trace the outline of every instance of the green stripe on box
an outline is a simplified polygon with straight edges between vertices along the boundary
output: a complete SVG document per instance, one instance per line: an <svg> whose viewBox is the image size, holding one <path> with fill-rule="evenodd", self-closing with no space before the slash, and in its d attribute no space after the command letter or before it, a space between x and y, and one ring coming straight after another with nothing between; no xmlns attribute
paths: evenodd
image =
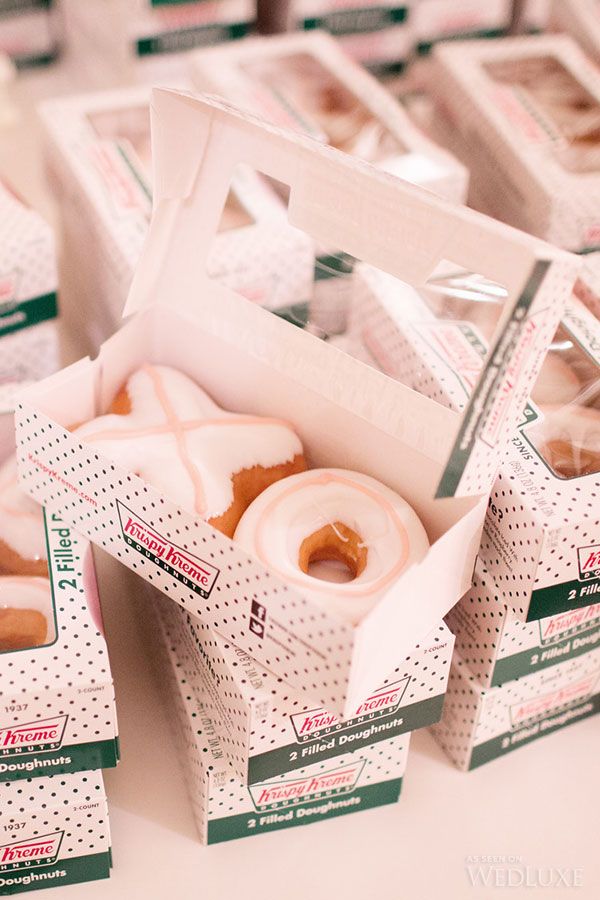
<svg viewBox="0 0 600 900"><path fill-rule="evenodd" d="M60 860L54 865L32 871L23 870L12 873L6 872L0 872L0 895L10 895L27 891L109 878L112 863L110 850L102 853L92 854L85 856Z"/></svg>
<svg viewBox="0 0 600 900"><path fill-rule="evenodd" d="M208 844L212 844L310 823L380 806L395 803L399 799L402 783L401 778L362 787L350 794L321 799L314 802L295 806L287 810L283 808L269 811L231 816L211 821L208 825Z"/></svg>
<svg viewBox="0 0 600 900"><path fill-rule="evenodd" d="M447 36L443 36L426 41L418 42L416 47L418 55L427 55L437 42L456 41L471 39L492 39L505 36L506 31L503 27L495 29L487 29L465 33L459 33Z"/></svg>
<svg viewBox="0 0 600 900"><path fill-rule="evenodd" d="M18 55L11 58L17 70L21 70L28 69L45 67L57 61L60 55L60 47L57 45L52 49L43 53L39 53L26 55Z"/></svg>
<svg viewBox="0 0 600 900"><path fill-rule="evenodd" d="M247 35L250 30L250 22L240 22L231 24L219 24L201 25L138 39L135 43L135 49L138 56L142 57L164 53L178 52L197 47L238 39Z"/></svg>
<svg viewBox="0 0 600 900"><path fill-rule="evenodd" d="M0 304L0 337L7 335L50 319L57 318L57 294L53 292L35 298L20 302Z"/></svg>
<svg viewBox="0 0 600 900"><path fill-rule="evenodd" d="M0 17L4 14L16 14L20 15L26 13L36 10L45 9L49 9L53 0L0 0Z"/></svg>
<svg viewBox="0 0 600 900"><path fill-rule="evenodd" d="M560 641L521 652L497 661L492 675L491 686L494 687L531 673L545 669L569 659L575 658L587 652L600 643L600 626L592 630L573 635Z"/></svg>
<svg viewBox="0 0 600 900"><path fill-rule="evenodd" d="M498 736L473 748L468 769L473 769L537 739L590 716L600 712L600 695L596 694L589 699L569 709L549 715L534 724Z"/></svg>
<svg viewBox="0 0 600 900"><path fill-rule="evenodd" d="M356 260L351 255L344 252L334 254L328 254L316 257L314 272L314 281L320 281L352 274Z"/></svg>
<svg viewBox="0 0 600 900"><path fill-rule="evenodd" d="M313 764L335 757L350 751L354 751L417 729L434 724L441 718L444 699L444 694L401 707L393 714L384 717L368 719L354 726L346 731L342 730L324 735L320 738L294 743L251 757L248 768L248 782L252 784ZM380 727L374 734L369 733L370 729ZM315 752L316 747L324 748Z"/></svg>
<svg viewBox="0 0 600 900"><path fill-rule="evenodd" d="M502 378L501 371L514 352L520 336L520 330L515 326L525 319L550 266L550 262L546 260L537 260L519 297L510 317L497 341L494 352L490 352L484 365L476 387L465 410L458 434L452 451L436 492L436 498L451 497L455 495L476 443L481 428L484 423L492 405Z"/></svg>
<svg viewBox="0 0 600 900"><path fill-rule="evenodd" d="M0 781L16 781L22 779L108 768L116 766L120 755L118 738L95 742L63 747L55 751L27 754L14 754L10 756L0 756ZM3 766L19 766L17 770L4 769ZM30 770L20 766L31 766Z"/></svg>
<svg viewBox="0 0 600 900"><path fill-rule="evenodd" d="M272 310L273 313L294 325L304 329L309 321L309 306L308 302L300 302L298 303L282 307Z"/></svg>
<svg viewBox="0 0 600 900"><path fill-rule="evenodd" d="M575 580L534 590L532 593L526 621L529 622L566 612L582 608L596 602L600 602L600 581L597 577L584 582ZM575 595L572 600L570 596L573 592Z"/></svg>
<svg viewBox="0 0 600 900"><path fill-rule="evenodd" d="M375 77L382 78L388 76L402 74L407 65L407 60L398 60L396 61L368 62L363 62L363 64Z"/></svg>
<svg viewBox="0 0 600 900"><path fill-rule="evenodd" d="M347 35L377 32L402 23L406 20L408 10L405 6L393 8L383 7L362 7L336 11L320 16L304 18L301 22L301 26L304 30L325 29L335 36L343 36Z"/></svg>

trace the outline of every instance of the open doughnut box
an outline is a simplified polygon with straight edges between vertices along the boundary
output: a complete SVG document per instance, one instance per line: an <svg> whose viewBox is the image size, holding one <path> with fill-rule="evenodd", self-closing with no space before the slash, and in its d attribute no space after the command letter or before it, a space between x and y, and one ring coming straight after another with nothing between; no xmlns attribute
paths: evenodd
<svg viewBox="0 0 600 900"><path fill-rule="evenodd" d="M21 394L17 416L20 476L30 493L43 504L60 504L64 519L268 669L336 714L347 718L437 624L469 587L491 484L518 422L580 266L575 257L413 186L303 136L267 125L219 100L158 89L153 94L154 211L149 235L130 291L126 312L135 314L116 335L104 343L96 360L84 359ZM103 413L132 370L147 362L173 365L192 377L225 409L289 419L296 428L312 466L349 468L371 475L406 497L424 523L431 545L423 560L404 572L356 627L297 591L223 535L178 506L133 473L120 468L70 432L70 427ZM235 170L242 163L290 186L289 220L317 240L331 243L410 284L423 284L440 262L449 261L505 285L508 298L479 377L463 413L447 409L252 303L206 276L206 263Z"/></svg>

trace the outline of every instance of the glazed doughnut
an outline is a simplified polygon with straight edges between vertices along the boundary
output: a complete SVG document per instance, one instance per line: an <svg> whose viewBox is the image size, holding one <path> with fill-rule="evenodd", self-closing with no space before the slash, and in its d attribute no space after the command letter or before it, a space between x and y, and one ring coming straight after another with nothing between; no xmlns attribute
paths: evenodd
<svg viewBox="0 0 600 900"><path fill-rule="evenodd" d="M36 647L47 643L51 635L49 625L52 607L50 583L46 578L15 577L0 577L0 652Z"/></svg>
<svg viewBox="0 0 600 900"><path fill-rule="evenodd" d="M549 352L546 356L539 375L534 386L531 396L534 402L541 406L549 404L560 406L572 403L582 390L582 385L573 368L564 361L557 353Z"/></svg>
<svg viewBox="0 0 600 900"><path fill-rule="evenodd" d="M285 581L354 625L362 619L404 570L424 557L430 545L425 530L411 506L391 489L369 476L343 469L320 469L307 471L275 483L255 500L242 517L235 533L235 540ZM310 574L311 565L323 560L343 563L352 580L334 584Z"/></svg>
<svg viewBox="0 0 600 900"><path fill-rule="evenodd" d="M47 556L42 508L26 495L18 486L16 460L13 456L0 468L0 575L12 574L26 576L47 576Z"/></svg>
<svg viewBox="0 0 600 900"><path fill-rule="evenodd" d="M569 478L600 472L600 411L594 408L575 405L565 407L555 406L546 406L542 408L545 417L537 432L539 436L538 445L539 451L556 473L562 477Z"/></svg>
<svg viewBox="0 0 600 900"><path fill-rule="evenodd" d="M216 529L231 537L242 514L256 496L276 480L307 469L302 445L291 425L282 420L230 413L218 407L206 393L186 375L171 367L146 365L133 373L113 401L109 413L76 428L74 432L83 442L92 444L117 464L137 474L189 512L200 516Z"/></svg>

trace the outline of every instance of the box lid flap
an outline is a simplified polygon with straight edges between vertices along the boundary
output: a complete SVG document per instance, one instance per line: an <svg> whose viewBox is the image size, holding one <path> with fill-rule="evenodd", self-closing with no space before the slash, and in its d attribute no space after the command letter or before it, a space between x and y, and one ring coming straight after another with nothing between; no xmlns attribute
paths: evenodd
<svg viewBox="0 0 600 900"><path fill-rule="evenodd" d="M521 398L514 389L515 375L523 366L532 366L529 388L542 361L529 352L547 328L546 350L579 266L572 256L466 208L456 207L427 192L302 135L288 132L239 111L220 99L155 88L152 100L152 132L154 175L154 208L151 226L126 304L125 314L156 304L176 304L189 310L211 289L205 266L236 167L243 163L290 186L289 219L292 225L412 285L424 285L439 263L448 260L506 286L507 296L504 312L485 364L463 415L456 413L456 432L448 439L448 410L440 408L439 418L431 415L431 402L423 397L428 419L450 451L437 496L475 495L488 492L508 438L518 423L529 390ZM281 321L281 341L291 340L295 327ZM414 392L398 383L398 403ZM331 350L323 343L323 354Z"/></svg>

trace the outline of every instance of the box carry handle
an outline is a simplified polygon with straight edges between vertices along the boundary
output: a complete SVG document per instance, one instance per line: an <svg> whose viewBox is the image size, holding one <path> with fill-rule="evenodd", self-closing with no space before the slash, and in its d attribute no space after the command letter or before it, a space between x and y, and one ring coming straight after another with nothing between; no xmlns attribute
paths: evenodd
<svg viewBox="0 0 600 900"><path fill-rule="evenodd" d="M448 261L504 285L508 293L502 323L493 339L486 363L453 438L454 442L436 493L443 497L487 493L499 461L498 437L506 438L521 415L519 394L504 391L506 376L517 360L521 322L525 322L553 260L569 262L569 255L525 234L468 209L452 205L429 192L380 171L373 166L303 136L280 129L236 109L217 98L155 88L152 100L152 131L154 174L154 211L148 236L131 287L125 313L158 303L178 303L192 312L211 285L207 272L207 261L236 168L245 164L290 186L289 221L314 237L417 287L426 283L439 262ZM561 290L565 298L571 285L569 268L565 264L548 317L538 304L537 314L552 329L559 312ZM405 435L412 433L408 422Z"/></svg>
<svg viewBox="0 0 600 900"><path fill-rule="evenodd" d="M125 308L126 315L154 302L169 302L174 292L196 298L199 283L206 280L206 263L236 167L243 163L290 186L289 221L320 241L328 243L411 284L424 284L437 264L445 259L504 284L513 299L520 293L536 261L535 240L470 210L461 209L461 222L457 223L457 208L425 190L388 175L369 164L303 136L267 124L254 116L240 112L221 99L155 88L152 98L152 135L154 178L154 210L151 226ZM401 213L402 227L398 229L398 209Z"/></svg>

